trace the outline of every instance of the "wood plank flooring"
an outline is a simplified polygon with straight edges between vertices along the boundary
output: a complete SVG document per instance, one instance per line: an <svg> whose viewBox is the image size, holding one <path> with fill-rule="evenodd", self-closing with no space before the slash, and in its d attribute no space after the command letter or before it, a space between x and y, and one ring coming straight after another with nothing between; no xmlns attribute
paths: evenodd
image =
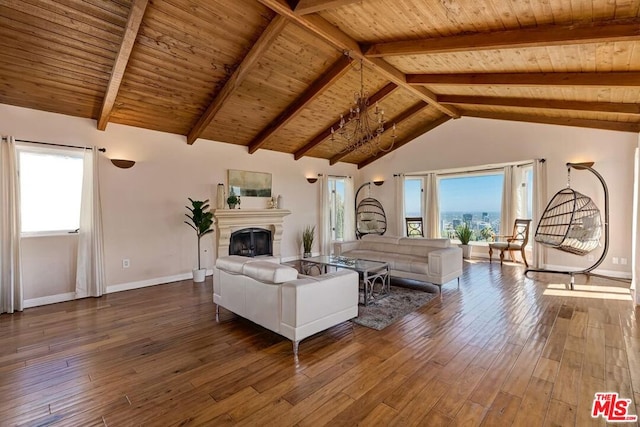
<svg viewBox="0 0 640 427"><path fill-rule="evenodd" d="M535 273L524 278L522 266L468 260L459 288L454 281L444 286L442 295L380 332L346 322L301 342L299 360L293 360L290 341L223 310L221 323L215 321L210 279L204 284L181 282L25 310L15 315L0 314L0 425L51 425L78 426L181 425L340 426L363 425L404 426L604 426L606 421L590 417L595 392L615 392L632 401L632 415L640 410L640 324L638 310L629 298L628 284L596 278L578 279L577 291L563 290L568 276Z"/></svg>

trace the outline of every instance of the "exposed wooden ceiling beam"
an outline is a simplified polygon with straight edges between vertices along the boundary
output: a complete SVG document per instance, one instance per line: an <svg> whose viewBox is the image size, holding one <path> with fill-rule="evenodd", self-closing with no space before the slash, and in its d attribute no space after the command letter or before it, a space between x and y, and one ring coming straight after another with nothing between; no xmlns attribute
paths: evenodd
<svg viewBox="0 0 640 427"><path fill-rule="evenodd" d="M448 116L444 115L439 118L433 121L426 123L406 137L401 140L396 142L393 148L387 152L383 152L376 156L372 156L358 164L358 170L370 164L388 154L409 143L420 136L424 134L446 122L452 118Z"/></svg>
<svg viewBox="0 0 640 427"><path fill-rule="evenodd" d="M622 122L584 119L580 119L565 117L551 117L539 116L528 114L491 112L475 111L463 111L463 116L502 120L513 121L528 122L546 124L570 126L609 130L632 132L640 132L640 123L634 122Z"/></svg>
<svg viewBox="0 0 640 427"><path fill-rule="evenodd" d="M421 111L425 109L429 105L423 101L418 101L418 102L402 112L398 115L384 124L384 132L392 128L394 124L399 124L404 121ZM330 165L333 165L341 160L347 156L351 153L355 151L355 149L348 149L333 156L330 160Z"/></svg>
<svg viewBox="0 0 640 427"><path fill-rule="evenodd" d="M346 5L357 3L361 2L363 0L300 0L296 6L294 10L297 14L303 15L307 14L320 12L327 9L336 8Z"/></svg>
<svg viewBox="0 0 640 427"><path fill-rule="evenodd" d="M266 141L271 136L276 132L283 127L311 102L315 99L329 86L341 77L349 70L349 66L352 61L350 57L343 55L318 79L310 85L304 93L300 96L279 115L271 124L261 131L257 137L249 144L249 153L253 153L259 149Z"/></svg>
<svg viewBox="0 0 640 427"><path fill-rule="evenodd" d="M358 60L362 55L361 49L358 43L343 32L324 19L317 15L312 14L308 16L303 16L296 14L286 0L258 0L258 1L278 14L283 16L319 37L339 50L352 52Z"/></svg>
<svg viewBox="0 0 640 427"><path fill-rule="evenodd" d="M97 126L99 130L105 130L113 109L132 50L149 0L134 0L132 3L125 29L124 36L115 60L108 85L105 94L97 122Z"/></svg>
<svg viewBox="0 0 640 427"><path fill-rule="evenodd" d="M288 22L284 17L277 14L264 31L248 53L207 108L187 135L187 144L193 144L215 117L225 103L242 83L250 71L281 33Z"/></svg>
<svg viewBox="0 0 640 427"><path fill-rule="evenodd" d="M465 96L453 95L441 95L437 97L441 103L445 104L468 105L479 105L502 106L529 108L552 109L582 111L605 112L628 114L640 114L640 104L628 103L595 102L575 101L570 101L543 99L500 97Z"/></svg>
<svg viewBox="0 0 640 427"><path fill-rule="evenodd" d="M563 72L559 73L477 73L455 74L413 74L407 75L407 82L412 85L481 85L537 86L574 86L613 87L640 86L640 72L586 72L582 73L570 72Z"/></svg>
<svg viewBox="0 0 640 427"><path fill-rule="evenodd" d="M307 144L295 152L294 155L295 160L299 160L301 158L331 135L331 129L338 129L340 122L340 118L315 136ZM388 84L371 96L369 99L370 105L380 101L393 92L398 86L393 83L388 83ZM348 116L349 111L345 111L342 116Z"/></svg>
<svg viewBox="0 0 640 427"><path fill-rule="evenodd" d="M567 25L550 25L523 29L458 35L454 36L382 43L372 45L364 52L367 57L377 57L403 55L432 54L454 52L462 52L491 49L502 49L566 45L638 40L640 36L640 19L633 19L571 24Z"/></svg>
<svg viewBox="0 0 640 427"><path fill-rule="evenodd" d="M358 42L318 15L314 14L303 16L296 14L285 0L257 0L262 4L279 14L286 17L336 48L343 51L348 51L354 59L363 59L365 63L370 66L385 78L403 88L448 115L455 118L459 117L459 113L454 108L442 105L438 103L436 95L425 88L417 88L407 84L406 75L381 58L366 58Z"/></svg>
<svg viewBox="0 0 640 427"><path fill-rule="evenodd" d="M449 106L445 106L439 103L435 94L425 87L417 87L407 84L406 75L381 58L368 58L364 60L371 65L382 75L389 80L408 90L414 95L433 106L442 112L453 118L458 118L460 113L454 108Z"/></svg>

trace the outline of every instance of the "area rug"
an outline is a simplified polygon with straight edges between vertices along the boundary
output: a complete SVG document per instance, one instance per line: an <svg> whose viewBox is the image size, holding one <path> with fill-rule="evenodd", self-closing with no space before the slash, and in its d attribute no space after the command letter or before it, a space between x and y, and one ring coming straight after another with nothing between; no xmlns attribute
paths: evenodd
<svg viewBox="0 0 640 427"><path fill-rule="evenodd" d="M367 306L359 305L358 310L358 317L352 320L355 323L372 329L381 330L390 325L404 316L422 306L437 296L437 294L402 287L392 286L390 294L371 303ZM360 298L362 301L362 294Z"/></svg>

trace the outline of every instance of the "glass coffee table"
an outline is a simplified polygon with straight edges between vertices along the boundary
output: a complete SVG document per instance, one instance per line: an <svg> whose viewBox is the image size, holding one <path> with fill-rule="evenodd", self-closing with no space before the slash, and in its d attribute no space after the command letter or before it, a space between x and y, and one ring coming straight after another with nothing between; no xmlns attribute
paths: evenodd
<svg viewBox="0 0 640 427"><path fill-rule="evenodd" d="M301 259L302 274L310 274L313 268L317 268L320 274L327 272L328 267L343 268L353 270L359 273L363 285L364 295L363 305L367 305L371 302L377 299L388 295L390 290L389 263L338 256L318 256Z"/></svg>

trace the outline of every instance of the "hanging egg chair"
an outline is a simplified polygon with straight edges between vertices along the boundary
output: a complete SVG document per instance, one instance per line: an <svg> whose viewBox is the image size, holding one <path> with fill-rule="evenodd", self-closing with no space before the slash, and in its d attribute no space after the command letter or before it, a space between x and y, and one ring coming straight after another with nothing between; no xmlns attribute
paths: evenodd
<svg viewBox="0 0 640 427"><path fill-rule="evenodd" d="M604 231L604 248L600 257L593 265L582 270L574 271L560 271L544 269L526 269L525 274L531 271L567 274L571 276L571 290L574 286L574 275L579 274L589 274L603 262L607 254L609 243L609 195L607 186L602 176L592 168L593 162L586 163L567 163L568 183L567 188L563 189L556 193L547 206L538 223L534 239L540 244L574 254L583 256L594 250L601 245L601 238ZM589 197L570 188L570 176L571 168L590 171L599 179L604 191L604 221L602 221L599 209Z"/></svg>
<svg viewBox="0 0 640 427"><path fill-rule="evenodd" d="M363 235L370 234L374 234L383 235L387 229L387 221L385 212L381 203L370 195L371 181L361 185L356 192L354 200L357 204L355 214L356 225L355 229L356 238L360 239ZM358 203L357 202L359 192L366 186L368 187L368 195ZM377 186L382 184L382 181L372 182Z"/></svg>
<svg viewBox="0 0 640 427"><path fill-rule="evenodd" d="M602 232L602 223L599 209L589 197L570 188L565 188L556 193L547 206L539 222L535 236L535 241L544 245L574 254L583 256L597 248L600 244Z"/></svg>
<svg viewBox="0 0 640 427"><path fill-rule="evenodd" d="M368 197L359 202L356 212L356 218L357 224L356 233L358 238L366 234L374 234L383 235L387 229L387 224L385 212L380 202L374 198Z"/></svg>

